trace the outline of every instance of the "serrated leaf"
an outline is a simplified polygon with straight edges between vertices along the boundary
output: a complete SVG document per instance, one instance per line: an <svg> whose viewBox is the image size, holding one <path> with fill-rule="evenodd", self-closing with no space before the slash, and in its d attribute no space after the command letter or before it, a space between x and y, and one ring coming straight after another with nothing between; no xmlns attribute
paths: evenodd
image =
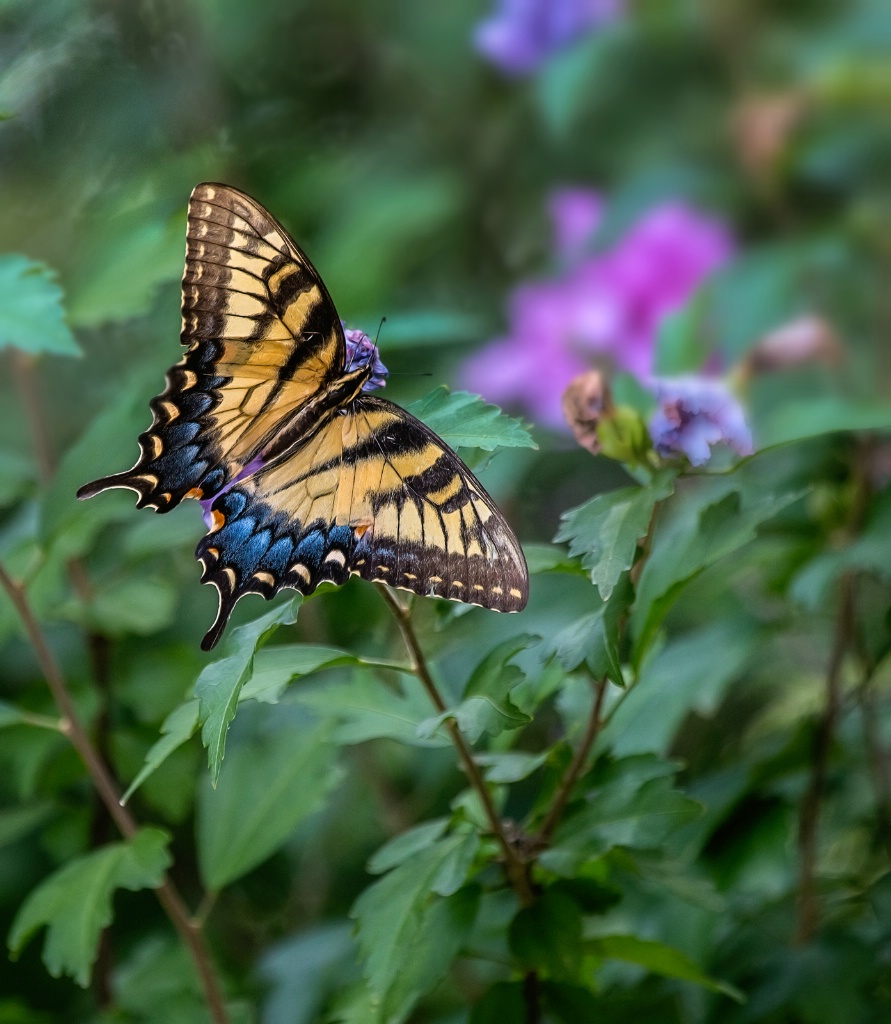
<svg viewBox="0 0 891 1024"><path fill-rule="evenodd" d="M450 741L446 737L433 734L423 737L418 735L418 726L429 717L430 703L420 686L409 683L403 688L389 688L367 671L358 670L354 673L352 679L345 683L328 684L315 690L296 693L294 699L322 716L330 716L337 724L333 737L336 742L347 745L384 737L415 746L448 746Z"/></svg>
<svg viewBox="0 0 891 1024"><path fill-rule="evenodd" d="M504 752L479 754L475 756L475 760L486 769L484 773L486 780L494 784L508 784L519 781L529 776L546 762L549 756L549 751L544 751L538 754L533 754L522 751L508 751Z"/></svg>
<svg viewBox="0 0 891 1024"><path fill-rule="evenodd" d="M525 679L524 673L516 666L509 664L510 660L523 650L537 642L540 638L529 635L522 635L501 643L482 660L470 677L459 705L422 722L417 733L422 738L431 737L445 720L453 718L468 741L474 743L485 733L495 736L508 729L518 728L531 721L531 717L517 707L510 699L510 691Z"/></svg>
<svg viewBox="0 0 891 1024"><path fill-rule="evenodd" d="M556 572L588 577L588 574L577 559L568 557L566 551L563 547L551 544L526 543L523 547L530 575L551 572Z"/></svg>
<svg viewBox="0 0 891 1024"><path fill-rule="evenodd" d="M442 818L423 823L407 830L391 839L376 851L368 861L367 868L370 873L377 874L390 870L434 843L442 836L448 826L448 818Z"/></svg>
<svg viewBox="0 0 891 1024"><path fill-rule="evenodd" d="M257 652L250 674L241 691L240 701L251 699L261 702L273 704L278 702L287 686L295 680L325 669L330 668L361 664L361 659L347 652L335 648L305 644L267 646Z"/></svg>
<svg viewBox="0 0 891 1024"><path fill-rule="evenodd" d="M666 472L659 475L650 486L624 488L601 495L562 516L562 524L556 536L557 541L569 541L570 555L582 555L582 565L587 569L603 600L607 600L623 572L631 568L638 544L647 533L655 504L670 495L673 488L673 475Z"/></svg>
<svg viewBox="0 0 891 1024"><path fill-rule="evenodd" d="M206 783L199 792L197 837L199 866L204 883L210 891L218 891L266 859L290 836L298 825L322 806L327 795L341 777L336 765L337 749L331 739L332 723L320 723L313 728L297 731L281 728L233 746L215 789Z"/></svg>
<svg viewBox="0 0 891 1024"><path fill-rule="evenodd" d="M79 356L81 352L66 321L62 301L62 291L56 281L55 274L46 265L17 254L0 254L0 348L11 346L30 354L49 353L58 355Z"/></svg>
<svg viewBox="0 0 891 1024"><path fill-rule="evenodd" d="M538 447L528 432L518 420L504 414L497 406L487 403L481 397L465 392L450 392L447 387L441 386L408 407L409 411L420 419L452 448L475 448L490 452L500 447Z"/></svg>
<svg viewBox="0 0 891 1024"><path fill-rule="evenodd" d="M641 755L623 759L594 770L585 802L558 827L553 846L542 855L541 864L561 875L570 876L578 872L585 863L618 846L644 849L658 847L667 842L672 834L701 814L702 806L674 788L670 776L678 766L649 755Z"/></svg>
<svg viewBox="0 0 891 1024"><path fill-rule="evenodd" d="M199 702L199 721L202 726L202 740L208 751L208 761L214 785L218 778L225 751L226 733L235 715L241 689L250 676L253 660L258 647L282 624L295 622L303 598L297 596L273 609L265 615L233 630L226 641L224 657L207 665L198 678L194 691Z"/></svg>
<svg viewBox="0 0 891 1024"><path fill-rule="evenodd" d="M165 719L161 726L161 738L155 742L146 754L145 763L123 796L122 803L126 803L132 795L153 772L176 750L191 738L199 725L199 702L193 699L188 701L174 709Z"/></svg>
<svg viewBox="0 0 891 1024"><path fill-rule="evenodd" d="M466 888L446 898L436 896L434 887L457 850L466 845L466 836L449 837L407 859L363 892L350 913L358 922L358 941L365 963L365 975L378 1004L380 1024L402 1024L419 998L434 987L447 971L466 938L475 917L479 897L476 889Z"/></svg>
<svg viewBox="0 0 891 1024"><path fill-rule="evenodd" d="M592 612L582 617L559 632L549 643L549 649L554 651L561 666L568 672L574 671L585 663L595 678L600 679L607 677L620 686L625 685L619 655L620 623L633 597L633 591L627 577L618 586L609 599Z"/></svg>
<svg viewBox="0 0 891 1024"><path fill-rule="evenodd" d="M131 841L111 844L71 861L44 880L28 897L14 919L8 941L11 952L17 955L33 934L43 926L48 926L42 959L53 977L69 974L84 988L89 984L91 967L96 957L100 933L112 921L112 897L116 889L125 888L132 891L159 886L170 860L167 850L168 837L157 829L142 829Z"/></svg>
<svg viewBox="0 0 891 1024"><path fill-rule="evenodd" d="M756 477L759 460L755 457L722 477L689 479L663 507L637 587L637 595L629 623L629 631L635 642L635 660L639 663L656 629L684 586L706 568L753 540L759 526L801 497L801 491L763 492L758 488Z"/></svg>
<svg viewBox="0 0 891 1024"><path fill-rule="evenodd" d="M744 997L734 986L712 978L694 961L680 950L657 941L640 939L632 935L608 935L587 940L585 944L587 949L599 956L637 964L656 974L666 977L692 982L709 990L729 996L738 1002L744 1002Z"/></svg>

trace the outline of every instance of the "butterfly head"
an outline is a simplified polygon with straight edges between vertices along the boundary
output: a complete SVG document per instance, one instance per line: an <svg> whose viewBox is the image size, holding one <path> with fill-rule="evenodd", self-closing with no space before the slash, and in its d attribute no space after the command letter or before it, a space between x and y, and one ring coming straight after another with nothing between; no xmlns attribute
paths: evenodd
<svg viewBox="0 0 891 1024"><path fill-rule="evenodd" d="M379 357L377 346L361 329L345 329L344 334L346 345L346 369L350 371L366 366L372 366L372 373L361 390L368 391L376 390L385 386L388 370Z"/></svg>

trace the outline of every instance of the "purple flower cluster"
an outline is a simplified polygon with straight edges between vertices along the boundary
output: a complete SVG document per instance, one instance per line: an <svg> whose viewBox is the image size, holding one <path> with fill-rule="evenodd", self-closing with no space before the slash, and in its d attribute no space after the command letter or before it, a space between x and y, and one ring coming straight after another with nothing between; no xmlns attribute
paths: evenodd
<svg viewBox="0 0 891 1024"><path fill-rule="evenodd" d="M595 192L579 189L557 191L549 205L554 231L554 249L568 266L558 277L531 281L517 288L508 301L509 332L491 343L465 364L461 384L497 403L525 407L540 423L562 428L561 396L569 381L596 362L608 362L645 380L652 374L655 342L663 317L681 307L710 274L725 264L733 253L732 239L724 224L679 201L664 202L646 211L619 240L606 250L585 253L601 218L602 200Z"/></svg>
<svg viewBox="0 0 891 1024"><path fill-rule="evenodd" d="M380 360L377 347L373 341L360 329L347 329L344 324L344 333L346 344L346 371L352 371L371 364L373 365L373 374L361 389L365 391L375 390L385 386L388 373L386 366Z"/></svg>
<svg viewBox="0 0 891 1024"><path fill-rule="evenodd" d="M698 376L655 379L649 383L660 404L649 423L649 431L656 451L663 456L685 455L693 466L703 465L709 459L712 447L720 443L726 444L742 456L753 452L752 436L739 402L722 381Z"/></svg>
<svg viewBox="0 0 891 1024"><path fill-rule="evenodd" d="M497 0L496 10L475 28L474 39L477 49L494 64L507 73L517 75L533 71L551 54L562 49L584 34L619 18L624 12L625 0Z"/></svg>

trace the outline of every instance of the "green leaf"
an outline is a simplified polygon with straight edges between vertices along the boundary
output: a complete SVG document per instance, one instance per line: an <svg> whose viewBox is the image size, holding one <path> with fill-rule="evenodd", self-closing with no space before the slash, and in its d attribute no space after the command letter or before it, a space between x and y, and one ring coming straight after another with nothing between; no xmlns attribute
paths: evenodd
<svg viewBox="0 0 891 1024"><path fill-rule="evenodd" d="M79 356L81 352L66 321L62 301L62 291L56 282L55 275L46 265L17 254L0 254L0 348L11 346L30 354L46 352L58 355Z"/></svg>
<svg viewBox="0 0 891 1024"><path fill-rule="evenodd" d="M577 620L558 633L549 643L549 649L553 650L562 667L568 672L575 671L581 664L586 664L596 679L607 677L620 686L625 685L619 655L620 625L633 597L633 590L626 576L608 600L604 602L594 611Z"/></svg>
<svg viewBox="0 0 891 1024"><path fill-rule="evenodd" d="M670 644L645 658L636 683L623 697L598 737L596 750L609 749L617 757L648 752L666 754L679 727L692 710L703 716L713 713L727 689L736 679L762 639L758 630L744 619L727 619L715 622L672 639Z"/></svg>
<svg viewBox="0 0 891 1024"><path fill-rule="evenodd" d="M588 573L583 568L578 560L567 556L565 549L557 545L528 543L524 545L524 551L530 575L539 573L556 572L587 577Z"/></svg>
<svg viewBox="0 0 891 1024"><path fill-rule="evenodd" d="M76 501L74 496L78 488L88 481L119 468L132 465L138 454L137 435L149 425L149 411L146 407L146 395L142 380L135 377L119 386L110 401L92 420L74 444L68 448L44 497L40 512L40 527L42 540L48 545L57 538L69 535L86 519L89 529L85 532L81 549L69 553L73 555L85 553L108 523L133 517L133 494L118 490L89 501Z"/></svg>
<svg viewBox="0 0 891 1024"><path fill-rule="evenodd" d="M379 874L397 866L410 857L432 845L442 836L448 826L448 818L441 818L433 821L422 823L394 837L377 850L368 862L367 868L370 873Z"/></svg>
<svg viewBox="0 0 891 1024"><path fill-rule="evenodd" d="M336 742L347 745L385 737L414 746L448 746L450 742L447 737L433 734L422 736L418 733L419 726L429 718L430 703L419 684L409 680L404 689L398 683L391 689L368 671L357 670L349 682L329 684L312 691L304 690L295 694L295 700L320 715L332 717L337 724L333 737Z"/></svg>
<svg viewBox="0 0 891 1024"><path fill-rule="evenodd" d="M176 750L189 740L198 728L199 722L199 702L194 699L182 704L169 713L161 725L161 738L155 742L146 754L145 763L123 796L122 803L126 803L132 795L153 772Z"/></svg>
<svg viewBox="0 0 891 1024"><path fill-rule="evenodd" d="M602 599L608 600L622 573L631 568L639 542L646 535L655 505L670 495L673 489L673 474L664 471L648 487L630 487L600 495L583 505L562 515L562 524L556 536L556 541L569 541L571 555L581 555L584 567L589 570L592 582L598 587Z"/></svg>
<svg viewBox="0 0 891 1024"><path fill-rule="evenodd" d="M525 970L535 969L544 975L564 980L576 980L582 964L582 914L577 904L563 891L548 889L530 906L520 910L511 923L509 931L509 943L512 952Z"/></svg>
<svg viewBox="0 0 891 1024"><path fill-rule="evenodd" d="M33 802L22 806L0 809L0 849L15 843L54 816L56 810L51 804L43 802Z"/></svg>
<svg viewBox="0 0 891 1024"><path fill-rule="evenodd" d="M102 224L102 231L86 245L70 281L70 318L75 325L91 327L116 319L128 320L143 313L148 307L161 283L175 280L181 275L184 220L179 210L175 216L168 216L158 203L150 201L118 210L104 209L92 222Z"/></svg>
<svg viewBox="0 0 891 1024"><path fill-rule="evenodd" d="M860 432L891 429L891 404L873 399L860 399L839 395L824 395L788 400L777 404L768 411L758 426L757 439L760 447L774 446L813 437L842 432Z"/></svg>
<svg viewBox="0 0 891 1024"><path fill-rule="evenodd" d="M169 837L157 829L142 829L131 841L111 844L71 861L44 880L27 898L14 919L8 941L11 952L17 955L32 935L45 924L48 928L43 953L43 961L52 977L68 974L84 987L88 986L92 964L96 957L100 933L112 921L112 897L116 889L123 888L135 891L146 888L157 888L170 861L166 848Z"/></svg>
<svg viewBox="0 0 891 1024"><path fill-rule="evenodd" d="M235 715L241 689L250 677L256 649L283 623L294 623L303 598L297 596L273 609L265 615L233 630L226 641L224 657L207 665L198 678L194 689L199 702L199 720L202 725L202 740L208 751L208 760L213 783L217 781L225 751L226 732Z"/></svg>
<svg viewBox="0 0 891 1024"><path fill-rule="evenodd" d="M328 1016L320 1017L324 1004L355 959L355 949L351 934L351 925L344 920L317 924L279 942L264 952L259 965L259 973L264 989L262 1024L314 1024L321 1019L330 1020Z"/></svg>
<svg viewBox="0 0 891 1024"><path fill-rule="evenodd" d="M420 419L452 448L476 448L491 452L500 447L538 447L528 432L519 421L502 413L498 407L487 403L480 397L466 392L450 392L447 387L441 386L408 407L409 411Z"/></svg>
<svg viewBox="0 0 891 1024"><path fill-rule="evenodd" d="M738 1002L744 1002L744 997L736 988L724 982L713 979L703 971L701 967L680 950L656 941L644 940L631 935L609 935L586 940L585 947L600 957L616 959L640 965L653 973L666 977L692 982L709 990L729 996Z"/></svg>
<svg viewBox="0 0 891 1024"><path fill-rule="evenodd" d="M465 888L445 898L436 895L435 890L458 852L467 845L467 836L456 835L420 851L373 884L360 895L350 914L358 921L358 941L365 963L365 974L379 1007L379 1018L382 1024L399 1024L406 1019L417 1000L434 987L445 974L465 941L476 914L479 894L475 887Z"/></svg>
<svg viewBox="0 0 891 1024"><path fill-rule="evenodd" d="M265 860L293 833L297 825L323 806L326 796L341 777L336 765L337 748L331 740L332 723L322 723L310 729L281 728L233 745L216 787L205 784L199 792L198 815L198 855L202 878L209 891L217 891Z"/></svg>
<svg viewBox="0 0 891 1024"><path fill-rule="evenodd" d="M538 642L539 638L529 635L520 635L499 645L483 659L471 675L459 705L425 721L419 727L418 736L431 737L444 721L453 717L469 742L474 743L485 733L495 736L508 729L518 728L531 721L531 717L517 707L510 699L510 691L526 678L517 666L509 664L510 660L523 650Z"/></svg>
<svg viewBox="0 0 891 1024"><path fill-rule="evenodd" d="M475 760L486 769L485 778L493 784L509 784L526 778L548 761L549 751L544 751L538 754L533 754L522 751L508 751L499 753L488 753L476 755Z"/></svg>
<svg viewBox="0 0 891 1024"><path fill-rule="evenodd" d="M541 863L559 875L570 876L578 872L585 863L618 846L643 849L660 847L668 841L672 834L702 813L702 806L673 788L670 776L677 766L650 755L639 755L595 768L585 800L558 828L553 846L542 855Z"/></svg>
<svg viewBox="0 0 891 1024"><path fill-rule="evenodd" d="M59 611L60 616L82 624L97 632L116 637L129 635L148 636L158 632L172 623L175 617L178 594L175 585L167 579L142 575L138 577L128 576L109 581L98 587L87 603L72 601L64 605Z"/></svg>
<svg viewBox="0 0 891 1024"><path fill-rule="evenodd" d="M764 493L758 484L757 474L760 461L756 456L729 473L719 477L702 477L685 480L672 499L665 504L656 526L648 557L638 583L636 600L629 623L630 632L635 641L636 661L640 660L658 626L684 586L706 568L753 540L759 526L799 498L802 492L785 491Z"/></svg>
<svg viewBox="0 0 891 1024"><path fill-rule="evenodd" d="M250 675L240 693L240 701L251 699L261 702L273 704L278 702L287 686L295 680L328 668L361 664L361 659L347 652L335 648L303 644L268 646L258 651L255 657Z"/></svg>

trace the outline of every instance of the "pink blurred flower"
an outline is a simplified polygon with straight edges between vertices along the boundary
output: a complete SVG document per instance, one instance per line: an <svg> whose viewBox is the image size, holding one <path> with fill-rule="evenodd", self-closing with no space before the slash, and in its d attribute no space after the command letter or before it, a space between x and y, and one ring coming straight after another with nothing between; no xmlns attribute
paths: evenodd
<svg viewBox="0 0 891 1024"><path fill-rule="evenodd" d="M506 73L518 75L535 70L548 56L570 44L581 35L619 18L624 12L625 0L497 0L496 10L475 28L474 41L478 50Z"/></svg>
<svg viewBox="0 0 891 1024"><path fill-rule="evenodd" d="M585 256L584 246L597 229L603 204L597 193L574 189L557 192L550 201L557 253L570 259L569 268L559 277L528 282L515 290L508 302L509 332L469 359L462 370L462 384L497 403L525 407L540 423L565 428L561 411L561 395L573 377L596 363L608 362L643 379L652 373L656 337L663 318L683 305L710 274L726 263L733 253L733 242L725 225L679 201L664 202L645 212L611 248Z"/></svg>
<svg viewBox="0 0 891 1024"><path fill-rule="evenodd" d="M750 455L753 450L752 436L739 402L722 381L698 376L655 379L648 383L660 402L650 421L649 430L654 446L659 454L664 456L685 455L693 466L703 465L710 458L711 448L718 444L725 444L741 455Z"/></svg>

